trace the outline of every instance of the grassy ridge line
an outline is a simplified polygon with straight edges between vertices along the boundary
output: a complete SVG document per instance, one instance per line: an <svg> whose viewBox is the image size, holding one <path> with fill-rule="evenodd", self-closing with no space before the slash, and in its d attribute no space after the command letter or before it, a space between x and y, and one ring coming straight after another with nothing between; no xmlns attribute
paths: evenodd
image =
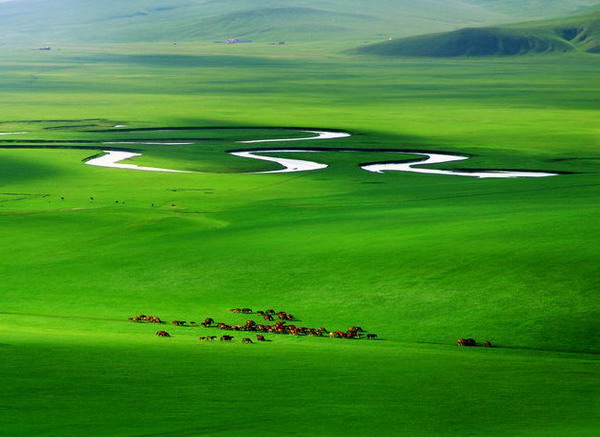
<svg viewBox="0 0 600 437"><path fill-rule="evenodd" d="M597 9L599 4L597 0L568 0L570 1L558 0L528 1L511 0L466 0L487 9L515 16L538 18L552 15L558 17L571 15L575 13L580 13L587 12L591 9Z"/></svg>
<svg viewBox="0 0 600 437"><path fill-rule="evenodd" d="M510 56L534 53L561 53L578 50L590 53L600 53L600 13L593 13L579 17L542 22L535 22L503 27L467 28L451 32L401 39L358 48L355 52L388 56L458 57L465 56L479 57L486 56Z"/></svg>
<svg viewBox="0 0 600 437"><path fill-rule="evenodd" d="M78 41L99 42L113 42L202 40L207 41L230 38L249 38L261 41L319 41L323 43L334 40L380 39L402 26L404 35L422 33L424 29L445 30L469 24L481 24L514 20L512 16L490 11L481 6L455 0L444 1L424 0L418 2L379 0L367 2L352 0L309 1L224 0L199 2L186 0L138 0L125 3L112 0L85 2L75 0L25 1L0 3L0 23L3 27L4 40L13 43L20 41L61 43Z"/></svg>

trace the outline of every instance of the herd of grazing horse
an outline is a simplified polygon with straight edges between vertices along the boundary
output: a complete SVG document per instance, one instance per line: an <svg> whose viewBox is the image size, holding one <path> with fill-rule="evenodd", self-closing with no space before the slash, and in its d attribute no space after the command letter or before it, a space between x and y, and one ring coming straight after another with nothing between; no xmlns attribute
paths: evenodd
<svg viewBox="0 0 600 437"><path fill-rule="evenodd" d="M214 324L218 330L257 332L275 334L286 334L298 336L302 335L320 337L328 336L332 338L361 339L364 331L360 326L352 326L345 331L330 331L323 327L315 328L294 325L287 323L296 319L292 314L285 311L276 311L273 309L259 310L254 313L263 318L266 323L258 323L253 320L247 320L245 324L237 325L232 325L225 323L215 323L213 319L207 319L201 324L206 327L213 327ZM253 310L249 308L233 308L228 311L235 313L254 314ZM377 334L366 334L366 338L370 340L376 340ZM266 341L263 335L257 334L257 341ZM250 343L250 338L243 338L242 342ZM277 316L279 320L271 324L267 323L274 321Z"/></svg>
<svg viewBox="0 0 600 437"><path fill-rule="evenodd" d="M255 314L261 317L266 323L258 323L253 320L247 320L244 324L234 325L221 322L217 323L213 318L209 317L199 324L205 328L214 328L226 331L249 332L256 332L256 342L268 342L263 333L276 334L285 334L297 336L308 336L353 339L377 340L377 334L369 333L363 336L365 332L361 326L351 326L345 331L330 331L323 327L313 328L287 323L296 319L293 315L285 311L276 311L272 309L262 310L254 312L251 308L231 308L229 312L241 314ZM142 314L135 317L131 317L129 321L159 324L166 324L159 317ZM460 338L457 342L458 346L469 347L475 347L480 345L473 338ZM197 326L197 323L192 321L188 322L181 320L174 320L170 323L175 326ZM218 339L223 342L232 342L235 337L227 334L222 336ZM198 337L202 341L215 341L218 335ZM155 334L160 337L171 337L167 331L161 330ZM247 344L253 344L251 337L243 337L241 341ZM483 347L494 347L490 341L483 341ZM269 325L268 322L274 321L276 316L279 320Z"/></svg>
<svg viewBox="0 0 600 437"><path fill-rule="evenodd" d="M312 328L304 326L298 326L288 323L296 319L291 313L269 309L254 312L251 308L231 308L229 312L241 314L255 314L263 319L265 323L258 323L253 320L248 320L243 324L239 325L223 323L218 323L211 317L206 318L200 325L206 328L214 328L226 331L249 332L256 332L256 342L268 342L264 334L285 334L297 336L308 336L353 339L362 339L364 331L361 326L351 326L345 331L330 331L323 327L317 328ZM157 317L143 314L128 319L137 323L146 323L163 324L167 323ZM170 323L175 326L197 326L198 324L193 321L174 320ZM222 335L219 340L225 342L230 342L234 340L234 335ZM204 341L215 341L218 336L203 336L198 339ZM369 340L377 340L377 334L369 333L363 337ZM168 332L161 330L155 334L161 337L171 337ZM253 340L249 337L242 337L242 343L252 344ZM268 324L276 319L274 323Z"/></svg>

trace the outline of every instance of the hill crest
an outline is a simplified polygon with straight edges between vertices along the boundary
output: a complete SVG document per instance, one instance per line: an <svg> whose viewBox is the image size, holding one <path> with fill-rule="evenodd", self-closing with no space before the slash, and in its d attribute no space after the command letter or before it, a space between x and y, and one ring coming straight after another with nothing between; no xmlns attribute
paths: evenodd
<svg viewBox="0 0 600 437"><path fill-rule="evenodd" d="M427 33L448 31L467 26L495 25L540 16L551 16L564 11L571 12L598 0L547 0L543 2L554 6L546 8L525 8L512 0L421 0L417 2L410 0L277 0L131 0L125 2L118 0L20 0L0 3L0 43L85 43L163 41L211 41L217 39L244 37L259 41L282 40L305 41L328 41L339 40L372 41L393 35L402 37Z"/></svg>
<svg viewBox="0 0 600 437"><path fill-rule="evenodd" d="M600 12L567 19L526 23L517 25L495 27L465 28L450 32L425 35L388 41L361 47L352 52L385 56L444 57L464 57L509 56L538 53L561 53L573 51L600 53Z"/></svg>

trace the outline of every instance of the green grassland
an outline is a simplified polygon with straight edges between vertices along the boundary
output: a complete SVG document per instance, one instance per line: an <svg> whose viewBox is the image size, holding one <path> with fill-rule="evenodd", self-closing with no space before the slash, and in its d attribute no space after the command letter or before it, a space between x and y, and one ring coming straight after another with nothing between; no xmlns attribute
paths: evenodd
<svg viewBox="0 0 600 437"><path fill-rule="evenodd" d="M278 435L319 436L590 436L598 434L598 379L598 197L600 186L598 57L581 53L485 60L377 60L337 54L307 45L297 49L256 44L225 48L191 43L178 45L156 44L64 48L47 53L5 46L0 53L0 132L28 132L24 135L0 136L0 285L1 436L71 436ZM399 159L386 153L330 153L293 155L331 164L325 171L251 176L239 172L276 169L278 165L233 157L225 151L247 147L235 141L301 135L271 127L318 127L351 131L351 138L315 142L268 144L269 148L305 147L432 150L471 155L471 160L438 166L442 168L522 169L572 172L552 178L495 180L400 173L372 174L358 169L359 163ZM228 307L288 309L305 325L340 330L356 324L381 336L377 341L269 335L270 342L262 344L232 344L198 342L197 337L218 332L197 327L166 327L172 339L155 338L156 326L130 323L126 319L141 312L171 319L242 322L248 318L227 312ZM99 151L76 148L72 141L125 141L134 139L194 139L195 146L135 146L144 153L131 163L204 172L197 174L165 174L92 167L81 162ZM231 127L180 131L94 132L120 124L133 128L172 127ZM461 349L454 345L459 336L493 341L499 348ZM50 140L56 150L32 148Z"/></svg>

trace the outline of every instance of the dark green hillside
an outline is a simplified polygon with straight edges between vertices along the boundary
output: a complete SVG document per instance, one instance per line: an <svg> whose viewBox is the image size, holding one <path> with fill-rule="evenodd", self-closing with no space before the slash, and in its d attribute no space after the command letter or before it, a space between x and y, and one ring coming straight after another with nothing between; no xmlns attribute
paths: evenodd
<svg viewBox="0 0 600 437"><path fill-rule="evenodd" d="M600 53L600 11L581 17L577 17L572 19L560 20L556 20L546 23L532 24L531 28L533 31L538 30L550 30L553 34L558 36L571 44L578 49L591 53Z"/></svg>
<svg viewBox="0 0 600 437"><path fill-rule="evenodd" d="M600 14L596 13L577 18L529 23L521 25L498 27L468 28L450 32L413 37L395 40L359 48L356 52L386 56L462 57L467 56L508 56L535 53L567 52L577 50L595 53L600 52Z"/></svg>
<svg viewBox="0 0 600 437"><path fill-rule="evenodd" d="M447 33L408 38L375 45L363 48L360 52L391 56L419 56L442 57L473 56L515 55L533 52L569 51L573 49L571 45L558 38L533 35L527 32L516 31L499 28L469 28Z"/></svg>

